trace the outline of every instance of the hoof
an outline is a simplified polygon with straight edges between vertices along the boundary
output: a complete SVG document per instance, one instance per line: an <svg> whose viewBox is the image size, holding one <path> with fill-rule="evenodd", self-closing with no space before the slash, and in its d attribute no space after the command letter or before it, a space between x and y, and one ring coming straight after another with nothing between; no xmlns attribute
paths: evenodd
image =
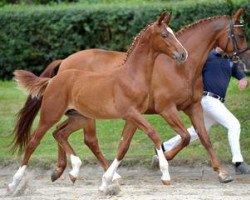
<svg viewBox="0 0 250 200"><path fill-rule="evenodd" d="M121 178L116 178L118 179L114 179L112 182L113 184L124 185L125 185L124 180Z"/></svg>
<svg viewBox="0 0 250 200"><path fill-rule="evenodd" d="M7 186L5 196L9 196L13 194L15 190L16 189L14 189L9 186Z"/></svg>
<svg viewBox="0 0 250 200"><path fill-rule="evenodd" d="M164 185L170 185L171 183L171 181L169 180L161 180Z"/></svg>
<svg viewBox="0 0 250 200"><path fill-rule="evenodd" d="M73 176L70 174L69 173L69 177L72 183L74 184L77 178Z"/></svg>
<svg viewBox="0 0 250 200"><path fill-rule="evenodd" d="M219 174L218 178L221 183L228 183L232 181L233 181L233 177L227 173L223 172L225 173L219 173Z"/></svg>
<svg viewBox="0 0 250 200"><path fill-rule="evenodd" d="M51 181L53 182L57 180L60 176L60 174L59 176L56 170L52 172L51 177Z"/></svg>
<svg viewBox="0 0 250 200"><path fill-rule="evenodd" d="M114 184L109 185L107 188L104 189L104 188L101 189L100 187L98 192L100 196L111 196L119 194L119 193L121 190L119 186L120 185Z"/></svg>

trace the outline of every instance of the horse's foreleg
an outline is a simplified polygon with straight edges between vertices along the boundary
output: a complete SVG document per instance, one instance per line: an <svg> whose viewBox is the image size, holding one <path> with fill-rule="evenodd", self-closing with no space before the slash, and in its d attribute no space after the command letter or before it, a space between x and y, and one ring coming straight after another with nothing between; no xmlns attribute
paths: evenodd
<svg viewBox="0 0 250 200"><path fill-rule="evenodd" d="M99 146L97 137L96 136L96 121L93 119L86 119L86 123L84 125L84 142L89 148L96 157L102 166L105 171L109 168L109 163L106 159L102 153ZM121 179L121 176L117 173L115 173L113 177L113 181Z"/></svg>
<svg viewBox="0 0 250 200"><path fill-rule="evenodd" d="M128 149L132 138L137 128L135 125L127 121L126 121L122 134L118 149L118 152L116 158L111 165L104 174L102 178L102 184L99 189L100 191L104 192L107 188L108 186L111 182L112 178L116 173L116 171L119 165L122 160Z"/></svg>
<svg viewBox="0 0 250 200"><path fill-rule="evenodd" d="M197 133L202 144L205 148L207 151L212 164L213 169L218 172L220 181L225 183L229 182L233 180L232 178L220 163L215 153L210 140L207 132L205 127L204 120L203 111L200 103L194 105L187 110L185 110L185 114L186 112L189 116L196 132Z"/></svg>
<svg viewBox="0 0 250 200"><path fill-rule="evenodd" d="M169 109L165 109L160 112L160 114L171 127L179 134L181 138L181 142L179 143L173 148L170 151L166 152L165 153L165 157L169 160L173 159L176 155L180 151L189 144L190 140L190 136L183 123L176 108L171 108Z"/></svg>
<svg viewBox="0 0 250 200"><path fill-rule="evenodd" d="M84 127L84 142L89 148L99 161L100 162L102 166L105 171L108 169L109 165L108 161L106 160L101 151L98 144L98 140L96 137L96 123L94 119L88 119L85 124Z"/></svg>
<svg viewBox="0 0 250 200"><path fill-rule="evenodd" d="M161 179L163 183L163 184L168 185L170 184L170 177L168 169L168 162L165 157L161 146L161 142L159 134L155 131L155 130L143 116L143 115L138 112L137 110L133 109L134 110L129 110L127 120L128 120L133 123L139 128L144 131L153 142L155 145L157 152L159 160L159 166L162 173L162 175Z"/></svg>

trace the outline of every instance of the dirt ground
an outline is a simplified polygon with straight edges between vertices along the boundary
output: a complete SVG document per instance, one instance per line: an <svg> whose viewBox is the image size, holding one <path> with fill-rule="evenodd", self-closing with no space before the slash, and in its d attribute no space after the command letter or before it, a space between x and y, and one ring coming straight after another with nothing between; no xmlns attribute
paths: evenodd
<svg viewBox="0 0 250 200"><path fill-rule="evenodd" d="M124 184L120 186L121 190L118 194L112 195L104 196L97 192L101 182L101 177L103 173L102 169L98 166L86 166L81 168L81 177L73 186L68 177L68 170L66 170L62 177L53 184L50 180L50 170L34 169L28 168L25 178L21 181L20 185L14 195L10 196L5 196L6 192L6 186L11 180L14 173L17 168L11 167L0 167L0 199L7 200L91 200L100 199L123 200L199 200L250 200L250 175L246 175L234 176L235 180L233 182L225 184L219 183L216 172L215 174L209 166L181 167L171 167L170 170L172 181L170 186L166 186L162 185L160 180L161 174L159 170L148 169L141 167L126 167L119 168L119 173L123 178ZM227 169L233 174L233 168L227 165Z"/></svg>

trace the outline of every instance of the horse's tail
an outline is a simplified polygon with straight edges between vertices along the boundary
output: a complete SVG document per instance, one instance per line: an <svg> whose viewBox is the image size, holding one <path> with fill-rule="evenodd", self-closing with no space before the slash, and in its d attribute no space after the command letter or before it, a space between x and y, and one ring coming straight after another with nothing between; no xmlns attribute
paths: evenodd
<svg viewBox="0 0 250 200"><path fill-rule="evenodd" d="M31 97L33 98L38 97L38 98L43 96L43 94L51 78L43 77L39 77L28 71L22 70L15 70L14 75L15 75L15 79L19 86L22 88L26 89Z"/></svg>
<svg viewBox="0 0 250 200"><path fill-rule="evenodd" d="M40 108L42 100L42 99L41 95L40 97L33 98L29 95L23 107L17 114L16 119L16 123L14 129L12 133L14 136L13 140L11 144L12 145L11 149L13 153L14 153L17 149L19 153L23 152L23 151L26 146L30 136L32 124ZM41 77L52 77L56 75L59 67L62 61L63 60L57 60L55 61L54 61L50 64L47 67L40 76Z"/></svg>
<svg viewBox="0 0 250 200"><path fill-rule="evenodd" d="M63 60L56 60L52 62L51 62L42 73L40 76L41 77L53 77L57 74L59 67Z"/></svg>

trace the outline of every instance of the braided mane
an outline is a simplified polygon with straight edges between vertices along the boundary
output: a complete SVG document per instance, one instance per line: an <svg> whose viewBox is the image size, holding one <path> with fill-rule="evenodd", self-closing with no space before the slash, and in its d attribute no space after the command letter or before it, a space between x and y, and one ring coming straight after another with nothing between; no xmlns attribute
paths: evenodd
<svg viewBox="0 0 250 200"><path fill-rule="evenodd" d="M154 23L150 23L152 24L149 24L140 31L133 39L133 41L128 49L126 53L126 58L124 60L123 64L126 62L130 54L131 54L138 43L139 39L140 41L141 35Z"/></svg>
<svg viewBox="0 0 250 200"><path fill-rule="evenodd" d="M218 19L223 17L227 18L231 18L229 16L225 15L221 16L216 16L210 17L203 19L201 19L189 25L187 25L182 28L178 31L176 32L176 36L178 36L182 34L186 31L190 29L191 28L195 27L203 23L205 23Z"/></svg>
<svg viewBox="0 0 250 200"><path fill-rule="evenodd" d="M230 17L226 15L221 15L223 16L216 16L210 17L203 19L201 19L191 24L185 26L178 31L177 31L175 35L178 36L182 34L188 30L197 26L203 23L205 23L221 18L230 18ZM136 35L133 39L133 41L128 49L126 53L126 57L123 62L122 65L126 62L130 54L131 54L138 43L138 42L141 37L141 35L154 23L150 23L152 24L149 24Z"/></svg>

